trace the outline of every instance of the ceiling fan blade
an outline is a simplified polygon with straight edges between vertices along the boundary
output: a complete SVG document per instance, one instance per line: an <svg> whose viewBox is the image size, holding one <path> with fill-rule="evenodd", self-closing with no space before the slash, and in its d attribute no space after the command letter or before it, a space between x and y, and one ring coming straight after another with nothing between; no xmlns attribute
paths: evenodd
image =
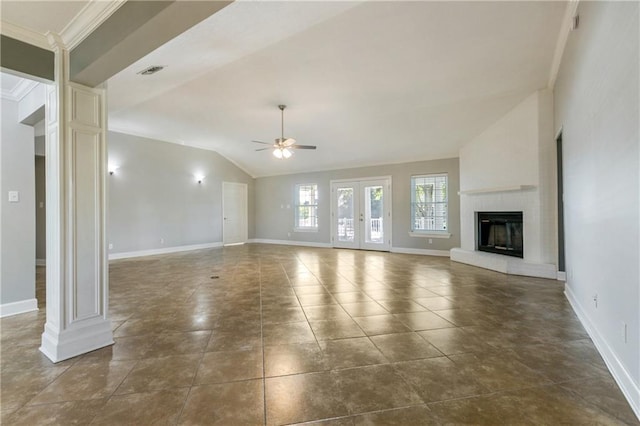
<svg viewBox="0 0 640 426"><path fill-rule="evenodd" d="M287 138L282 144L284 145L282 146L288 147L296 143L296 140L292 138Z"/></svg>
<svg viewBox="0 0 640 426"><path fill-rule="evenodd" d="M269 148L264 148L254 150L256 151L263 151L272 149L270 146Z"/></svg>
<svg viewBox="0 0 640 426"><path fill-rule="evenodd" d="M269 143L261 141L256 140L252 140L251 142L263 144L272 145L274 144L270 143Z"/></svg>
<svg viewBox="0 0 640 426"><path fill-rule="evenodd" d="M291 145L293 146L289 146L289 148L298 149L308 149L315 150L316 148L316 146L308 145Z"/></svg>

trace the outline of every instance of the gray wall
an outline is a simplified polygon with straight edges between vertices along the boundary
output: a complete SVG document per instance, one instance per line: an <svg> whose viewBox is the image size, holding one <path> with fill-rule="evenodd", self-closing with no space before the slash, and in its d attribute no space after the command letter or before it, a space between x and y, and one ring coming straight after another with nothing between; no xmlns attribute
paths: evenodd
<svg viewBox="0 0 640 426"><path fill-rule="evenodd" d="M458 193L459 189L459 159L447 159L368 167L257 178L255 203L256 207L256 238L262 239L285 240L326 243L330 243L330 180L388 176L392 176L392 214L393 218L392 239L392 247L440 250L446 250L460 246L460 206ZM433 239L431 245L426 238L409 236L410 226L410 179L411 175L437 173L448 172L449 186L449 231L452 235L450 239ZM295 232L293 204L295 185L300 183L317 183L319 194L319 221L318 232Z"/></svg>
<svg viewBox="0 0 640 426"><path fill-rule="evenodd" d="M640 413L640 287L639 260L640 256L639 211L639 74L639 2L579 2L580 27L570 34L554 92L556 130L563 129L564 189L567 278L567 293L574 303L616 376L633 397L637 412ZM624 324L628 326L626 343L624 337ZM592 300L598 294L598 305ZM635 385L626 382L630 376Z"/></svg>
<svg viewBox="0 0 640 426"><path fill-rule="evenodd" d="M46 176L45 172L46 168L46 162L44 156L35 155L35 211L36 229L35 233L36 239L36 251L35 256L37 260L46 260ZM44 139L43 135L42 137L36 137L36 144L38 143L38 139L40 138Z"/></svg>
<svg viewBox="0 0 640 426"><path fill-rule="evenodd" d="M0 62L3 68L20 72L20 73L46 79L52 81L54 80L54 53L52 52L4 35L0 35Z"/></svg>
<svg viewBox="0 0 640 426"><path fill-rule="evenodd" d="M0 220L1 224L0 247L0 304L4 304L33 299L35 295L35 195L34 146L34 127L18 124L18 103L2 98L0 150ZM20 203L8 203L8 191L20 191Z"/></svg>
<svg viewBox="0 0 640 426"><path fill-rule="evenodd" d="M254 187L253 178L215 152L110 131L107 138L109 163L118 167L113 176L109 176L108 221L108 242L114 245L109 254L209 243L222 242L222 181L248 183L249 238L253 238ZM196 183L195 176L198 172L206 177L201 184Z"/></svg>

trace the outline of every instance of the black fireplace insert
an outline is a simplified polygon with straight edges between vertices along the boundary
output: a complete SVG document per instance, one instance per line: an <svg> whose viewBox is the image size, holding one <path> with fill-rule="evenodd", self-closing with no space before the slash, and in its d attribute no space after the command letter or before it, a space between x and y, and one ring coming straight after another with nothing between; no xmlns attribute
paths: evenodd
<svg viewBox="0 0 640 426"><path fill-rule="evenodd" d="M494 253L523 258L523 212L477 212L477 250L487 252Z"/></svg>

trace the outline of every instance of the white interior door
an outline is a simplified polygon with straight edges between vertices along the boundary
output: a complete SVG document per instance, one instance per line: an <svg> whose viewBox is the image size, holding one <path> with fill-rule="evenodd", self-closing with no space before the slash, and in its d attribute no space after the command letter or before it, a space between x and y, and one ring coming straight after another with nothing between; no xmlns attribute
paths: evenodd
<svg viewBox="0 0 640 426"><path fill-rule="evenodd" d="M247 198L247 184L239 183L223 182L223 245L240 244L245 243L248 237Z"/></svg>
<svg viewBox="0 0 640 426"><path fill-rule="evenodd" d="M332 241L334 247L385 251L389 251L391 247L391 185L390 178L355 181L348 181L332 182Z"/></svg>

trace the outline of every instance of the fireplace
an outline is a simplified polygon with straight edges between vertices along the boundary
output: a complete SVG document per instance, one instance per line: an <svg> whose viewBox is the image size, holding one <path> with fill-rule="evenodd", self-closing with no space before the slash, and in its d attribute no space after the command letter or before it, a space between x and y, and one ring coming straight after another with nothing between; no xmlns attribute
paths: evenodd
<svg viewBox="0 0 640 426"><path fill-rule="evenodd" d="M523 258L523 212L476 212L477 222L477 250L487 252L494 253Z"/></svg>

